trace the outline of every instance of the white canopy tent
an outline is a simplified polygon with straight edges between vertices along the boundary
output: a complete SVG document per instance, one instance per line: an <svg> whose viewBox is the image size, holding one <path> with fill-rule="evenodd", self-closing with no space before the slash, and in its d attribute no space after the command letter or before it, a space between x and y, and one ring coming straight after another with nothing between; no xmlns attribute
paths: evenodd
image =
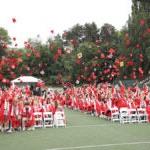
<svg viewBox="0 0 150 150"><path fill-rule="evenodd" d="M44 82L42 80L32 76L21 76L11 81L12 85L16 85L21 86L35 84L39 82Z"/></svg>

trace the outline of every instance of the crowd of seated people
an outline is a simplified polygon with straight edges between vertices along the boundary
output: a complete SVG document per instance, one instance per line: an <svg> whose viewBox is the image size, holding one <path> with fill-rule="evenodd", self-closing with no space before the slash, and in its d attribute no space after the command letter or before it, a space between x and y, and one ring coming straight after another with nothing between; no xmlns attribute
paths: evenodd
<svg viewBox="0 0 150 150"><path fill-rule="evenodd" d="M104 83L102 84L97 85L99 86L91 85L85 85L87 86L69 88L65 91L66 99L66 103L67 107L85 112L90 113L93 115L110 117L111 115L111 111L113 108L117 108L119 110L125 107L130 109L132 108L136 109L140 108L144 108L146 111L148 115L148 119L150 122L150 91L147 85L143 86L143 88L139 88L137 85L133 87L126 87L122 84L120 84L120 86L115 87L112 85L108 83Z"/></svg>
<svg viewBox="0 0 150 150"><path fill-rule="evenodd" d="M111 108L116 108L119 110L124 107L129 108L133 108L137 109L140 108L144 108L148 115L148 119L150 122L150 90L146 85L141 88L137 86L131 87L125 87L122 83L120 86L116 87L108 83L104 83L97 85L84 85L80 87L70 87L61 92L44 90L46 91L39 95L33 93L30 88L27 86L23 88L17 87L12 87L5 89L0 89L0 127L1 131L9 131L34 129L35 121L34 112L41 112L42 114L45 112L51 112L54 116L60 105L62 108L62 112L64 107L66 107L83 112L94 115L99 116L104 116L111 117ZM23 122L24 118L26 119L25 123Z"/></svg>
<svg viewBox="0 0 150 150"><path fill-rule="evenodd" d="M48 94L39 94L41 95L33 94L33 92L29 89L31 88L27 86L23 88L17 87L12 87L5 89L0 89L0 128L2 132L4 131L11 132L17 130L21 131L22 130L34 130L35 120L34 113L37 112L41 112L42 114L45 112L52 112L53 116L60 108L60 106L65 106L64 105L61 101L60 103L61 97L57 92L50 91L46 93ZM63 107L61 107L63 112ZM25 123L24 121L25 119Z"/></svg>

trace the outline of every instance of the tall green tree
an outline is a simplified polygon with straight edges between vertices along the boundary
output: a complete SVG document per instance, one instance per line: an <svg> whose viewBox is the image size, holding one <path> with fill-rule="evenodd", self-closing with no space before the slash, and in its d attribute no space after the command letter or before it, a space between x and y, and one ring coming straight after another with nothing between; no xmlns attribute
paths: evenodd
<svg viewBox="0 0 150 150"><path fill-rule="evenodd" d="M142 78L148 74L150 66L150 52L149 54L150 46L150 14L149 10L150 6L150 2L145 0L132 0L132 11L131 15L128 20L126 30L124 30L124 35L123 37L125 52L127 58L126 62L127 66L127 71L130 75L131 77L133 73L134 75L135 73L134 78Z"/></svg>
<svg viewBox="0 0 150 150"><path fill-rule="evenodd" d="M88 42L92 42L95 43L97 39L98 41L99 39L99 30L97 26L94 22L90 23L86 23L84 26L84 40Z"/></svg>
<svg viewBox="0 0 150 150"><path fill-rule="evenodd" d="M74 47L78 47L80 43L87 41L85 42L91 42L95 43L97 39L98 41L99 37L99 30L97 26L94 22L91 23L86 23L83 25L77 24L67 31L66 32L65 37L64 35L64 39L68 42L68 44L70 43L74 45Z"/></svg>
<svg viewBox="0 0 150 150"><path fill-rule="evenodd" d="M119 38L119 33L118 33L113 25L106 23L101 27L100 32L100 42L102 47L103 45L104 49L107 49L111 47L116 47L118 46Z"/></svg>
<svg viewBox="0 0 150 150"><path fill-rule="evenodd" d="M67 42L68 45L71 44L75 47L77 47L80 42L81 38L82 40L83 34L83 26L79 24L74 25L71 29L67 30L69 31L64 31L66 32L66 36L65 34L64 38Z"/></svg>
<svg viewBox="0 0 150 150"><path fill-rule="evenodd" d="M4 56L6 54L5 51L6 47L7 49L7 44L8 44L12 43L10 42L10 38L8 34L8 31L2 27L0 27L0 57Z"/></svg>

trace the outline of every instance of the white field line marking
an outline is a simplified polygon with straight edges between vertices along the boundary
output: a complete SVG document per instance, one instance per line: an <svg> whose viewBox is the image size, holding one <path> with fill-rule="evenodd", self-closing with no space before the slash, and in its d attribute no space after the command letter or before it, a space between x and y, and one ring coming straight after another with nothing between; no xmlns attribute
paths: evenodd
<svg viewBox="0 0 150 150"><path fill-rule="evenodd" d="M80 128L85 127L93 127L104 126L108 126L117 125L121 125L119 124L92 124L94 125L90 124L92 125L72 125L65 127L68 128L78 128L82 127Z"/></svg>
<svg viewBox="0 0 150 150"><path fill-rule="evenodd" d="M113 123L115 124L111 123L113 124L106 123L104 124L93 124L89 125L91 124L83 125L69 125L65 128L76 128L89 127L95 127L108 126L123 126L130 125L132 124L127 124ZM136 124L140 126L141 125L149 125L147 124Z"/></svg>
<svg viewBox="0 0 150 150"><path fill-rule="evenodd" d="M135 142L121 143L116 143L108 144L94 145L87 145L83 146L71 147L55 148L47 149L45 150L64 150L79 149L85 149L89 148L104 147L118 146L129 145L135 145L146 144L150 144L150 141L145 142L147 141L143 142L145 141L141 142Z"/></svg>

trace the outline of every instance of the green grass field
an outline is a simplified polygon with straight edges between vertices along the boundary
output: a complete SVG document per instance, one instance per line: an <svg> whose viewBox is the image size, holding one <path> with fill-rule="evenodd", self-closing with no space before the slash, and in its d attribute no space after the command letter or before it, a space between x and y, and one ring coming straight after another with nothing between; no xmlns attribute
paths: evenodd
<svg viewBox="0 0 150 150"><path fill-rule="evenodd" d="M113 123L109 121L88 115L79 112L66 109L67 123L67 128L58 128L36 129L35 131L31 131L17 132L9 134L0 133L0 150L75 150L114 150L150 150L150 124L146 123L136 124L125 124Z"/></svg>

